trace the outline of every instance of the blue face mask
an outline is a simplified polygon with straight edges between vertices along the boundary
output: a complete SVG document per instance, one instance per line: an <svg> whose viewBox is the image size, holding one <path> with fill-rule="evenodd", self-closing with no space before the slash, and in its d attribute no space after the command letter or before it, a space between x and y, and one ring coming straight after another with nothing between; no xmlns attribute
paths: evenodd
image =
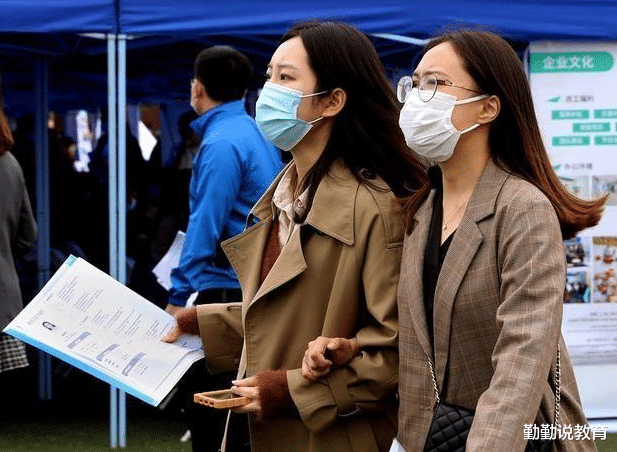
<svg viewBox="0 0 617 452"><path fill-rule="evenodd" d="M322 119L321 117L309 122L297 118L297 110L302 98L319 95L328 92L324 91L318 93L303 95L302 92L269 82L266 82L256 103L256 122L265 137L276 146L285 151L289 151L300 142L309 131L314 123Z"/></svg>

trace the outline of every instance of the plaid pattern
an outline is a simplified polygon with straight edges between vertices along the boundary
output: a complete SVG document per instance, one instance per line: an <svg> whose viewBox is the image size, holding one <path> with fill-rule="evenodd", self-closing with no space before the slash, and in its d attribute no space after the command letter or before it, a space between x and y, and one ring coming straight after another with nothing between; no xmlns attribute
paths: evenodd
<svg viewBox="0 0 617 452"><path fill-rule="evenodd" d="M469 452L523 451L526 443L523 432L525 423L551 423L554 411L554 394L548 382L556 354L557 342L561 342L561 425L586 425L571 364L560 332L565 274L565 259L558 222L553 208L544 195L530 184L507 174L489 161L469 201L468 207L452 240L437 282L433 314L434 342L430 343L423 301L423 279L424 250L433 207L434 191L417 213L415 230L405 239L398 290L400 371L399 390L400 401L398 439L407 452L421 452L432 421L435 399L428 359L434 359L436 381L443 401L477 411L465 446ZM558 441L557 448L560 452L595 451L594 441Z"/></svg>
<svg viewBox="0 0 617 452"><path fill-rule="evenodd" d="M22 368L28 366L28 362L26 352L26 348L24 343L17 339L4 333L0 333L0 373L15 369Z"/></svg>

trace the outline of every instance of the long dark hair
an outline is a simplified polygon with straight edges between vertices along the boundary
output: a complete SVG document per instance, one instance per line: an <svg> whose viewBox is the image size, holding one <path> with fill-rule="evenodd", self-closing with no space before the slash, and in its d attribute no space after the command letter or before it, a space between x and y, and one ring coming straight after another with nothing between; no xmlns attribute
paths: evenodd
<svg viewBox="0 0 617 452"><path fill-rule="evenodd" d="M344 23L311 21L296 25L282 37L281 43L299 35L307 52L311 69L315 72L317 80L316 92L342 88L347 94L346 104L335 120L331 136L322 154L301 182L304 188L308 187L309 203L311 203L318 185L336 159L341 158L358 179L369 184L371 179L379 175L398 197L407 196L427 183L426 170L423 164L410 152L398 123L400 108L375 49L368 38L354 27Z"/></svg>
<svg viewBox="0 0 617 452"><path fill-rule="evenodd" d="M491 32L476 29L451 31L430 41L424 49L424 53L442 43L449 42L462 60L464 68L471 76L483 92L500 97L501 109L498 116L490 125L489 143L492 160L501 168L528 181L540 189L550 199L559 219L563 238L572 238L578 231L599 223L606 200L606 196L590 201L580 199L571 193L562 185L554 171L543 143L533 104L530 88L521 61L516 53L506 40ZM428 194L429 188L425 187L417 197L406 205L406 212L413 212L417 206Z"/></svg>

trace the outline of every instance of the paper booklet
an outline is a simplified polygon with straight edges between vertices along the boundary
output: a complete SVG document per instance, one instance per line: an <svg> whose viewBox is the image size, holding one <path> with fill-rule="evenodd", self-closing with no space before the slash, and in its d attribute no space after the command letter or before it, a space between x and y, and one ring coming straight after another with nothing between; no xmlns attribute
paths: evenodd
<svg viewBox="0 0 617 452"><path fill-rule="evenodd" d="M161 342L160 338L175 326L175 319L171 315L82 259L70 256L37 295L3 331L68 363L154 406L159 404L193 363L204 356L200 337L192 335L183 335L173 344Z"/></svg>

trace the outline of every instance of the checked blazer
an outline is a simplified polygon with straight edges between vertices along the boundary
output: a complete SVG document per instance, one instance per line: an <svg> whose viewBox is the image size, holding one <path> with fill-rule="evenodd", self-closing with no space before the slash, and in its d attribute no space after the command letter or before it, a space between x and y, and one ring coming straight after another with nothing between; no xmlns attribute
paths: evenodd
<svg viewBox="0 0 617 452"><path fill-rule="evenodd" d="M400 399L398 439L407 452L422 451L436 404L428 359L433 359L441 400L477 410L467 443L467 451L523 451L526 443L524 425L553 423L555 405L552 385L557 344L561 343L561 385L560 424L573 426L586 424L570 360L560 333L566 272L566 263L559 223L553 208L546 196L533 185L504 171L490 160L475 187L463 217L449 247L436 285L433 317L434 341L430 344L423 301L423 263L435 192L431 193L416 214L413 232L405 237L398 293L400 333ZM578 441L557 441L557 451L594 451L596 444L591 439Z"/></svg>

